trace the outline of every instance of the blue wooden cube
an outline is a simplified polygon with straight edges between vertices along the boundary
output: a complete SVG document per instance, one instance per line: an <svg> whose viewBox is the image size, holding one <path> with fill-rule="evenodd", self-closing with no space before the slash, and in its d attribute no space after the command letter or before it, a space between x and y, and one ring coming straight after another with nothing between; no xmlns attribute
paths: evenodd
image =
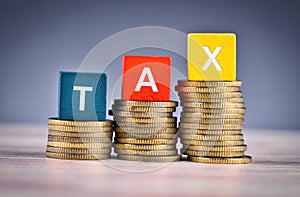
<svg viewBox="0 0 300 197"><path fill-rule="evenodd" d="M90 73L68 72L59 72L59 119L66 120L106 120L106 100L107 78L106 74L102 73Z"/></svg>

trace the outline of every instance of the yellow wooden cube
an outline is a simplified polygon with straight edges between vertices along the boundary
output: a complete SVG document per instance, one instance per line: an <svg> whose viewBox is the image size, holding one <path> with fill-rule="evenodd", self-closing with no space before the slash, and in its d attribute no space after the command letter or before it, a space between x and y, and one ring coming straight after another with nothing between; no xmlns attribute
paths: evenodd
<svg viewBox="0 0 300 197"><path fill-rule="evenodd" d="M188 80L205 81L236 81L236 35L233 33L189 33L188 36Z"/></svg>

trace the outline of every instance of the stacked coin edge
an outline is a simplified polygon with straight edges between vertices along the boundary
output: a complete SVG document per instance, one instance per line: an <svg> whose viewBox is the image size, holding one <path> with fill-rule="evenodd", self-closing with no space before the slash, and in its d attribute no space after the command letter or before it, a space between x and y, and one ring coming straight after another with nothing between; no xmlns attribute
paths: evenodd
<svg viewBox="0 0 300 197"><path fill-rule="evenodd" d="M111 150L112 144L111 140L112 136L112 121L108 120L104 121L81 121L65 120L61 120L57 118L48 118L48 140L46 150L46 156L50 158L60 159L79 160L96 160L109 159L111 156Z"/></svg>
<svg viewBox="0 0 300 197"><path fill-rule="evenodd" d="M190 161L204 163L231 164L242 164L251 163L252 159L250 156L244 155L244 153L247 149L247 147L244 143L244 138L242 131L244 120L245 109L242 94L239 87L242 85L242 81L195 81L179 80L175 89L178 93L182 110L180 118L179 132L181 142L183 145L181 152L187 155L187 159Z"/></svg>
<svg viewBox="0 0 300 197"><path fill-rule="evenodd" d="M113 129L115 133L114 144L114 149L118 159L135 161L152 162L171 162L180 160L181 156L179 155L176 147L177 139L177 118L172 116L174 111L175 113L178 103L173 101L168 102L160 101L162 102L150 101L115 100L111 111L114 118L114 127Z"/></svg>

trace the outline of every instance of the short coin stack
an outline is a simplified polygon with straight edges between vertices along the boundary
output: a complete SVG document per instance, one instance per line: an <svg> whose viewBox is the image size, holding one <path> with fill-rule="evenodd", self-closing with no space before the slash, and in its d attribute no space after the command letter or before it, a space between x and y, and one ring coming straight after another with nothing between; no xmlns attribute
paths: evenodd
<svg viewBox="0 0 300 197"><path fill-rule="evenodd" d="M49 130L48 137L48 142L46 152L46 156L50 158L63 159L86 160L110 159L111 150L112 142L111 144L112 132L112 121L82 121L60 120L56 118L48 118L48 126Z"/></svg>
<svg viewBox="0 0 300 197"><path fill-rule="evenodd" d="M183 145L182 152L188 156L188 160L196 162L209 163L238 164L250 163L253 159L249 156L244 155L244 151L246 151L247 147L244 143L242 131L244 120L245 109L244 107L242 93L239 89L243 82L239 81L189 81L179 80L176 89L180 98L182 109L179 130L180 138Z"/></svg>
<svg viewBox="0 0 300 197"><path fill-rule="evenodd" d="M114 128L115 133L114 144L114 149L119 159L136 161L155 162L168 162L180 160L180 156L176 148L177 138L177 118L172 116L174 111L175 111L178 104L177 102L163 102L141 101L115 100L112 106L112 113L115 121Z"/></svg>

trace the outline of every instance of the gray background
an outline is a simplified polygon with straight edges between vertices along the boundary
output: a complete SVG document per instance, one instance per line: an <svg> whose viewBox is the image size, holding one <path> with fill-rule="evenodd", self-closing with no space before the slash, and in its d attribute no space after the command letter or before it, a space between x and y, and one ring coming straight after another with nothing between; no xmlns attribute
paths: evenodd
<svg viewBox="0 0 300 197"><path fill-rule="evenodd" d="M0 2L0 63L1 67L0 78L0 121L7 122L46 123L48 117L57 115L57 79L59 70L77 71L84 57L94 46L107 37L122 30L139 26L163 26L173 28L186 33L193 32L235 32L238 36L238 78L244 82L243 89L247 110L246 127L253 128L277 128L300 129L300 118L299 106L300 96L298 82L300 65L299 64L300 38L299 11L300 5L299 1L208 1L153 1L67 1L63 0L43 1L21 1L8 0Z"/></svg>

